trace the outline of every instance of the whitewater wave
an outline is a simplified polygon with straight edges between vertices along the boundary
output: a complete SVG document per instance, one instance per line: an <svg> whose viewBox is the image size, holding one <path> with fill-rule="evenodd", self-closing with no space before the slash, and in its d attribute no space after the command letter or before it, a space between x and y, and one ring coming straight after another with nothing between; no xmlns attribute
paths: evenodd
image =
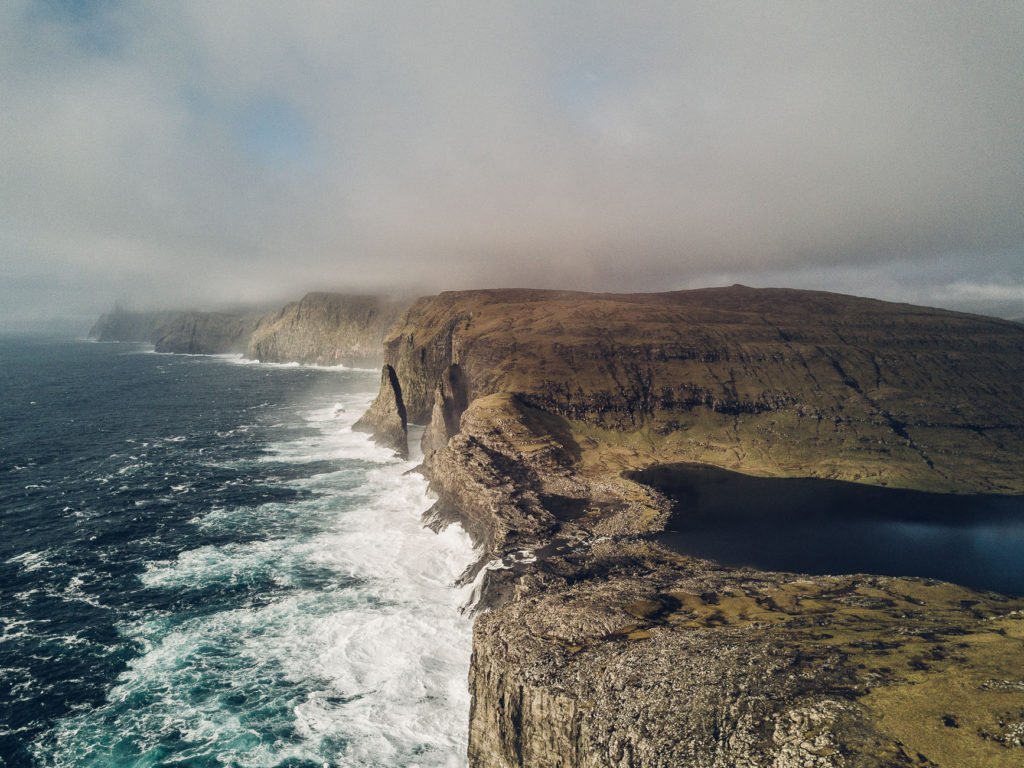
<svg viewBox="0 0 1024 768"><path fill-rule="evenodd" d="M350 429L374 393L362 392L335 397L299 414L309 433L274 445L261 460L337 467L290 483L307 493L297 502L249 507L216 506L195 522L204 529L224 534L225 543L194 548L173 559L149 562L140 577L143 588L176 597L175 608L122 624L120 633L141 649L99 707L62 719L34 748L40 763L58 766L101 766L128 760L135 766L163 765L172 754L174 763L197 765L464 766L470 701L466 685L471 646L471 620L459 610L472 596L473 585L454 586L475 555L469 536L456 525L437 535L422 526L421 515L431 502L424 478L407 470L415 466ZM260 538L227 540L232 533L258 530L272 519ZM36 566L36 558L24 557L23 568Z"/></svg>
<svg viewBox="0 0 1024 768"><path fill-rule="evenodd" d="M196 353L157 351L153 345L142 342L98 342L102 343L119 343L141 345L146 348L134 350L133 354L159 355L173 357L207 358L238 365L257 366L275 369L294 369L299 368L326 371L379 372L379 367L366 368L339 364L329 365L289 361L290 362L268 362L245 357L244 353Z"/></svg>
<svg viewBox="0 0 1024 768"><path fill-rule="evenodd" d="M340 364L326 365L311 363L289 362L267 362L244 357L244 355L238 354L236 355L215 355L211 357L217 357L234 364L258 366L270 368L282 368L286 369L297 368L306 368L315 370L336 371L379 372L379 368L362 368Z"/></svg>

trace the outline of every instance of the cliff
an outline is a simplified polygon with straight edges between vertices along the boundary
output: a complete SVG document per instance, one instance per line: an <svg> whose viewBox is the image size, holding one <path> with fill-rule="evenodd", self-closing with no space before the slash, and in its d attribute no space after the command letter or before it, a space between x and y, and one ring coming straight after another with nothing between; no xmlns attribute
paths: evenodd
<svg viewBox="0 0 1024 768"><path fill-rule="evenodd" d="M196 311L131 312L118 309L101 317L90 331L90 337L102 341L148 342L154 344L156 351L195 354L244 353L248 357L265 362L295 362L326 365L341 364L356 367L375 367L381 364L381 344L385 334L408 304L380 297L311 292L300 300L273 311L204 312Z"/></svg>
<svg viewBox="0 0 1024 768"><path fill-rule="evenodd" d="M653 460L695 461L759 474L827 477L933 490L1024 492L1018 460L1024 450L1021 377L1024 372L1024 335L1020 326L1008 321L819 292L734 287L647 295L597 295L532 291L486 291L443 294L417 302L385 342L385 357L397 372L411 422L429 420L438 387L450 365L457 365L473 398L498 392L516 393L531 406L572 421L595 440L618 446L608 459L634 465L643 451Z"/></svg>
<svg viewBox="0 0 1024 768"><path fill-rule="evenodd" d="M1024 327L1006 321L832 294L738 287L647 295L602 295L538 291L451 292L417 301L385 339L385 375L375 411L393 416L400 403L409 421L429 424L423 436L424 468L439 499L426 520L436 528L458 519L500 569L489 571L480 600L490 609L475 624L469 757L472 766L766 766L1015 765L1024 753L1024 681L1019 680L1024 638L1024 602L929 580L859 576L812 577L724 567L670 552L642 536L665 527L669 501L626 475L654 464L699 462L759 475L823 477L919 489L1024 493Z"/></svg>
<svg viewBox="0 0 1024 768"><path fill-rule="evenodd" d="M242 352L246 349L249 338L259 321L260 315L252 313L238 315L213 312L184 312L176 315L173 319L162 326L154 341L156 351L195 354L216 354Z"/></svg>
<svg viewBox="0 0 1024 768"><path fill-rule="evenodd" d="M379 395L368 410L353 426L354 431L373 433L377 441L396 451L403 458L408 458L408 429L407 414L401 396L397 378L394 369L389 365L383 365Z"/></svg>
<svg viewBox="0 0 1024 768"><path fill-rule="evenodd" d="M386 333L405 308L404 303L375 296L364 296L329 293L309 293L300 300L264 317L254 331L248 343L247 356L265 362L298 362L325 365L345 365L353 367L375 367L381 365L381 343Z"/></svg>
<svg viewBox="0 0 1024 768"><path fill-rule="evenodd" d="M111 313L102 315L90 331L90 337L100 341L145 342L154 344L156 351L193 354L212 354L242 352L260 317L257 313L238 313L183 311L145 312L129 312L117 310Z"/></svg>
<svg viewBox="0 0 1024 768"><path fill-rule="evenodd" d="M101 315L89 332L89 338L104 342L143 342L154 343L163 328L181 314L177 312L132 312L116 309L112 312Z"/></svg>

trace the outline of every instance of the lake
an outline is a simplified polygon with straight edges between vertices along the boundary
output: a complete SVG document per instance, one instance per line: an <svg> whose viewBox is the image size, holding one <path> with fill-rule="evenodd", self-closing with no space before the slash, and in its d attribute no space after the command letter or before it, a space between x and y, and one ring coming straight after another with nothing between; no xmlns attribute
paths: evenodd
<svg viewBox="0 0 1024 768"><path fill-rule="evenodd" d="M673 513L666 531L655 538L676 551L729 565L814 574L862 573L935 578L978 589L1024 595L1024 496L937 494L823 479L761 478L701 465L675 464L654 466L631 477L656 488L673 500Z"/></svg>

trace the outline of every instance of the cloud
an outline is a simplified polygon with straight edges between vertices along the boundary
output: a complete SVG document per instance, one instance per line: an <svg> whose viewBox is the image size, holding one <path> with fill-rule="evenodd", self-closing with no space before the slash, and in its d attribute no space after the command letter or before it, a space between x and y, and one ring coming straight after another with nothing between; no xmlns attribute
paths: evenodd
<svg viewBox="0 0 1024 768"><path fill-rule="evenodd" d="M138 303L191 304L266 298L316 286L421 290L511 284L618 290L655 290L709 283L731 274L758 285L784 278L819 287L959 306L984 299L990 311L1008 311L1024 281L1024 153L1020 152L1024 114L1024 8L1009 3L527 3L198 2L137 4L106 0L11 2L0 5L0 301L31 310L33 285L75 285L64 305L88 313L126 296ZM978 297L957 285L1010 287Z"/></svg>
<svg viewBox="0 0 1024 768"><path fill-rule="evenodd" d="M1024 283L984 283L965 281L961 281L938 287L934 295L941 303L966 307L975 307L979 312L991 307L1005 308L1004 314L1018 318L1024 318Z"/></svg>

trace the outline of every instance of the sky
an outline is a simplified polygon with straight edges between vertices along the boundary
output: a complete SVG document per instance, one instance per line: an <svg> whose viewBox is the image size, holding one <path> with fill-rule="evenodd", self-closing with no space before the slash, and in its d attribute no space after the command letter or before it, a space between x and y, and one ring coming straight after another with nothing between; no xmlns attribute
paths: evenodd
<svg viewBox="0 0 1024 768"><path fill-rule="evenodd" d="M0 326L95 315L118 302L136 308L209 307L295 298L310 289L428 293L446 289L524 286L610 291L668 290L737 283L821 289L1006 316L1024 316L1024 2L578 2L185 0L143 3L114 0L4 0L0 5Z"/></svg>

